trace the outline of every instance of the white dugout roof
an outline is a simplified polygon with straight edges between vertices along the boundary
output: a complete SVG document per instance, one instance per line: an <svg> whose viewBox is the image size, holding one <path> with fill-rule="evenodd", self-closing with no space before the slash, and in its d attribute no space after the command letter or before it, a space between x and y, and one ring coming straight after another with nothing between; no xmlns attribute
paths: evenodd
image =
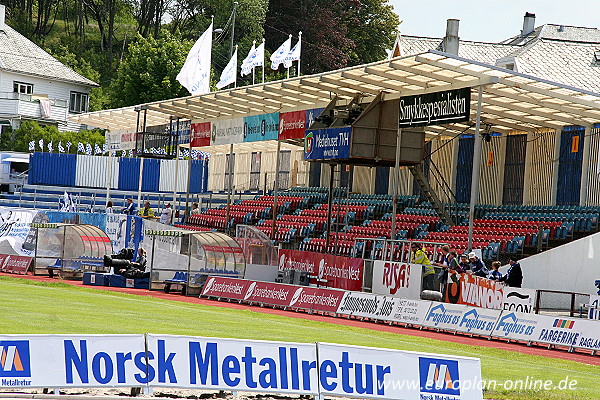
<svg viewBox="0 0 600 400"><path fill-rule="evenodd" d="M482 86L481 122L495 132L524 131L535 131L539 129L559 129L567 125L580 125L589 128L600 121L600 94L549 81L441 52L431 51L421 54L403 57L332 71L204 94L143 104L129 107L81 114L71 118L75 122L106 129L136 129L139 109L146 109L147 126L168 124L170 117L188 118L196 122L201 122L243 117L268 113L296 111L326 106L336 95L341 102L357 99L363 104L368 104L381 92L384 100L467 87L472 87L471 121L474 121L478 102L477 87ZM462 123L425 127L426 132L433 135L454 135L475 130L471 123Z"/></svg>

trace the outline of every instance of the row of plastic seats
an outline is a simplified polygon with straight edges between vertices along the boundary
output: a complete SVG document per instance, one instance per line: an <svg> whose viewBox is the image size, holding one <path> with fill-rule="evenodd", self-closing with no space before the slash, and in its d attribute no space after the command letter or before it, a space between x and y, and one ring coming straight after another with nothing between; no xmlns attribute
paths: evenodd
<svg viewBox="0 0 600 400"><path fill-rule="evenodd" d="M236 200L235 205L245 206L260 207L264 208L267 207L273 207L273 201L257 200ZM282 213L287 214L290 210L290 203L285 201L279 200L278 198L277 205L277 214Z"/></svg>
<svg viewBox="0 0 600 400"><path fill-rule="evenodd" d="M204 232L212 231L213 229L207 227L191 225L187 224L175 224L174 226L182 229L189 230Z"/></svg>
<svg viewBox="0 0 600 400"><path fill-rule="evenodd" d="M307 222L287 221L277 220L275 222L276 231L278 228L291 229L296 229L298 237L307 237L314 236L315 230L315 224ZM257 225L261 227L266 227L271 229L273 225L273 220L260 220Z"/></svg>
<svg viewBox="0 0 600 400"><path fill-rule="evenodd" d="M227 218L223 216L219 216L202 214L198 214L189 217L188 222L195 225L211 228L224 230L228 228L232 225L233 219L227 220Z"/></svg>
<svg viewBox="0 0 600 400"><path fill-rule="evenodd" d="M287 228L281 227L276 226L275 231L275 239L271 238L276 242L283 243L288 243L294 240L298 237L297 233L297 229L293 228ZM272 227L268 226L255 226L269 237L271 237L272 231Z"/></svg>
<svg viewBox="0 0 600 400"><path fill-rule="evenodd" d="M233 224L251 224L253 219L253 214L240 211L232 211L230 207L229 213L229 217L233 219ZM203 211L201 215L212 215L226 217L227 215L227 208L222 208L220 209L207 209ZM193 223L194 214L188 220Z"/></svg>
<svg viewBox="0 0 600 400"><path fill-rule="evenodd" d="M298 208L304 208L308 206L308 199L303 197L295 196L290 196L280 195L277 199L277 203L289 203L290 210L293 211ZM257 201L266 201L272 204L274 200L274 196L265 195L267 196L258 196L254 199Z"/></svg>
<svg viewBox="0 0 600 400"><path fill-rule="evenodd" d="M332 206L332 212L337 213L338 211L343 212L343 211L350 212L354 212L356 219L361 221L372 218L375 210L373 206L362 205L346 204L339 205L334 203ZM328 210L328 204L319 204L314 206L316 210Z"/></svg>
<svg viewBox="0 0 600 400"><path fill-rule="evenodd" d="M305 209L301 210L299 209L295 211L294 215L306 216L313 217L323 218L327 218L328 214L328 210L316 209ZM339 218L344 224L349 225L354 224L356 217L356 212L350 212L344 211L338 208L334 214L335 218Z"/></svg>
<svg viewBox="0 0 600 400"><path fill-rule="evenodd" d="M326 225L329 220L327 217L308 216L298 215L278 215L278 221L287 221L294 222L313 223L315 226L315 232L321 232L325 229ZM335 218L331 218L332 223L335 223Z"/></svg>
<svg viewBox="0 0 600 400"><path fill-rule="evenodd" d="M266 219L271 217L271 211L272 207L257 206L243 205L237 205L233 204L235 205L230 205L230 211L238 212L251 213L252 215L252 219ZM226 209L226 205L224 205L219 209Z"/></svg>
<svg viewBox="0 0 600 400"><path fill-rule="evenodd" d="M329 247L326 248L326 239L318 238L306 238L299 244L299 250L304 251L321 252L325 252L329 254L333 254L345 256L349 256L353 253L354 245L353 241L338 240L336 241L334 237L330 239Z"/></svg>

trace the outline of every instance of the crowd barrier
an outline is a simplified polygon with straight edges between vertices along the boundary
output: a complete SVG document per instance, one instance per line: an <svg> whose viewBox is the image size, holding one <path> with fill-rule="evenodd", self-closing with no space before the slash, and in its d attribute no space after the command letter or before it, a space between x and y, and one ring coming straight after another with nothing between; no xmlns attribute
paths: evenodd
<svg viewBox="0 0 600 400"><path fill-rule="evenodd" d="M430 399L482 400L482 382L480 359L473 358L324 343L293 343L148 334L133 335L0 335L0 350L2 365L0 369L0 388L42 387L47 388L91 387L143 387L148 388L161 387L308 395L317 396L321 399L325 396L397 400L404 399Z"/></svg>
<svg viewBox="0 0 600 400"><path fill-rule="evenodd" d="M600 348L600 322L594 320L565 318L478 307L461 304L444 303L422 300L411 300L390 296L323 288L301 287L297 286L230 278L212 277L205 282L201 296L264 305L314 312L322 312L342 317L353 317L389 323L398 323L448 332L457 332L491 338L567 347L571 351L576 348L592 350L594 355Z"/></svg>

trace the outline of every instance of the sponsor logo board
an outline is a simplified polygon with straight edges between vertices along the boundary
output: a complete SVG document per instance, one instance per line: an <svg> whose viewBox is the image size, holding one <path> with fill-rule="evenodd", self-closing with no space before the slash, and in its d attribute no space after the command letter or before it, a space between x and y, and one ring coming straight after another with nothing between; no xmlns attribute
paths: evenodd
<svg viewBox="0 0 600 400"><path fill-rule="evenodd" d="M514 311L524 313L533 313L537 291L534 289L516 288L505 286L503 289L502 310L507 311Z"/></svg>
<svg viewBox="0 0 600 400"><path fill-rule="evenodd" d="M364 263L363 259L337 256L326 254L302 251L281 249L279 252L279 270L284 270L291 269L308 272L312 276L327 281L327 287L349 290L362 291L362 284Z"/></svg>
<svg viewBox="0 0 600 400"><path fill-rule="evenodd" d="M390 320L397 305L400 301L400 299L388 296L357 292L346 292L338 308L337 313L345 315L382 320Z"/></svg>
<svg viewBox="0 0 600 400"><path fill-rule="evenodd" d="M306 119L307 111L295 111L293 112L279 113L279 131L278 138L279 140L290 139L300 139L305 137Z"/></svg>
<svg viewBox="0 0 600 400"><path fill-rule="evenodd" d="M373 293L405 298L412 299L420 299L420 293L422 269L421 265L397 262L375 261L373 267L373 285L372 289Z"/></svg>
<svg viewBox="0 0 600 400"><path fill-rule="evenodd" d="M402 323L418 325L422 325L432 304L432 301L421 300L399 299L393 312L391 318L391 320Z"/></svg>
<svg viewBox="0 0 600 400"><path fill-rule="evenodd" d="M492 280L464 273L459 274L453 271L449 272L446 294L446 302L456 304L462 304L485 308L501 309L503 296L503 284Z"/></svg>
<svg viewBox="0 0 600 400"><path fill-rule="evenodd" d="M211 136L211 122L205 122L201 123L191 123L191 147L199 147L210 146Z"/></svg>
<svg viewBox="0 0 600 400"><path fill-rule="evenodd" d="M270 113L268 114L264 114L246 117L244 117L243 141L246 142L270 140L275 140L278 138L279 130L279 120L280 118L279 113Z"/></svg>
<svg viewBox="0 0 600 400"><path fill-rule="evenodd" d="M230 144L240 143L244 141L244 118L234 118L236 119L219 120L211 122L211 145Z"/></svg>
<svg viewBox="0 0 600 400"><path fill-rule="evenodd" d="M487 309L463 305L433 302L424 321L423 325L431 327L480 335L489 336L492 332L500 315L501 310Z"/></svg>
<svg viewBox="0 0 600 400"><path fill-rule="evenodd" d="M345 159L350 157L350 149L351 127L344 127L340 128L332 128L311 130L307 130L305 136L305 152L304 156L305 160Z"/></svg>

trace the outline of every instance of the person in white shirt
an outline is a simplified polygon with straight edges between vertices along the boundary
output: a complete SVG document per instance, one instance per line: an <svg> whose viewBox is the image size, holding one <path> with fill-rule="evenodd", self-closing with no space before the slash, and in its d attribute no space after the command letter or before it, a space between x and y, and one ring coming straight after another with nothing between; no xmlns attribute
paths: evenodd
<svg viewBox="0 0 600 400"><path fill-rule="evenodd" d="M165 208L162 209L160 218L160 222L164 224L171 224L172 212L171 204L169 203L167 204L166 204Z"/></svg>

